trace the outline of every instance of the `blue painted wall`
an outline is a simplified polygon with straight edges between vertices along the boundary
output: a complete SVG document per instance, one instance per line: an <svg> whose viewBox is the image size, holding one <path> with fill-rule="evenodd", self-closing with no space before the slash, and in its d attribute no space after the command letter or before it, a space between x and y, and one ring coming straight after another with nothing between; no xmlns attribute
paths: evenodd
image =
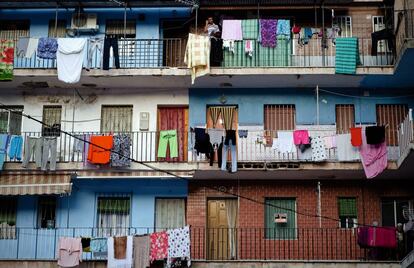
<svg viewBox="0 0 414 268"><path fill-rule="evenodd" d="M264 119L264 104L294 104L296 108L296 124L316 124L316 96L314 88L289 89L254 89L190 89L189 94L189 116L190 126L203 125L206 123L206 107L209 105L220 105L219 99L223 94L227 100L226 104L233 104L238 105L239 121L239 125L263 125ZM354 96L363 96L364 91L369 91L369 97L356 98L337 95L320 91L319 97L320 117L320 124L335 124L335 104L355 104L355 118L357 123L376 123L376 104L407 104L410 108L414 107L414 97L407 97L395 98L395 96L412 94L409 90L393 90L391 95L388 90L360 89L346 89L342 90L334 89L324 89L340 94L344 94ZM386 98L390 96L394 96L393 98Z"/></svg>
<svg viewBox="0 0 414 268"><path fill-rule="evenodd" d="M184 198L188 195L187 182L182 180L164 179L139 179L94 180L80 179L73 181L73 189L70 197L59 197L57 206L56 225L57 229L35 229L37 224L37 196L22 196L18 198L18 206L16 227L20 227L16 237L19 239L0 239L0 259L9 258L32 258L54 259L56 243L60 236L91 236L91 227L96 227L96 202L98 194L119 194L121 193L130 194L131 198L131 227L153 227L155 222L155 199L159 197ZM140 231L145 232L146 229L142 228Z"/></svg>

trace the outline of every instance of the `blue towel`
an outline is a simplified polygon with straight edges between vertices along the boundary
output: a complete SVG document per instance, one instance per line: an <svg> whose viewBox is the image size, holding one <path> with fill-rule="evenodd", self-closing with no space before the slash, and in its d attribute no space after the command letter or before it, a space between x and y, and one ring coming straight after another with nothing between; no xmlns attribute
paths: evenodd
<svg viewBox="0 0 414 268"><path fill-rule="evenodd" d="M290 20L278 20L277 29L277 35L283 35L287 37L290 39L291 32L290 27Z"/></svg>

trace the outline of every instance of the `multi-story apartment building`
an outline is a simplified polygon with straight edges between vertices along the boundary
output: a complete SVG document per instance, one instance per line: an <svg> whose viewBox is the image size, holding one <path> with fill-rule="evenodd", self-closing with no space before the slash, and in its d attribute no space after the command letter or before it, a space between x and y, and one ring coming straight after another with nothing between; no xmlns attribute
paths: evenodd
<svg viewBox="0 0 414 268"><path fill-rule="evenodd" d="M46 267L55 266L57 242L61 236L86 237L149 233L159 230L190 225L192 266L265 266L268 262L285 267L304 265L319 267L332 263L345 267L397 267L412 248L412 239L406 233L397 250L376 251L358 246L357 224L395 227L414 219L414 184L411 178L414 140L412 118L414 78L414 6L412 1L301 0L169 1L6 1L0 0L0 39L12 40L17 44L21 38L88 38L86 53L80 82L68 85L57 78L56 59L42 59L35 50L32 55L14 55L12 80L0 82L0 130L3 134L22 136L22 159L13 158L8 148L3 152L4 164L0 176L0 267L13 267L28 262ZM283 132L306 129L311 137L334 137L348 133L353 126L385 126L387 159L387 169L374 178L367 180L358 151L343 154L337 146L326 147L322 162L296 147L284 150L277 146ZM242 40L234 42L234 52L224 49L222 61L211 66L210 73L191 82L190 70L184 62L188 33L203 33L206 21L210 16L223 31L223 21L236 20L242 24ZM232 159L237 159L237 172L222 171L216 158L211 165L205 154L194 151L194 128L240 129ZM127 165L98 164L88 159L91 136L108 136L122 134L129 143L121 154L128 154ZM356 37L359 62L353 75L335 73L339 38ZM289 20L289 36L278 37L276 46L266 47L257 41L261 34L261 19ZM42 165L36 145L45 136L54 136L58 142L50 148L57 158L55 170ZM160 138L165 130L177 130L177 154L175 158L171 141L163 156ZM388 28L396 39L373 42L371 33ZM106 266L105 261L84 252L85 266ZM107 50L94 42L100 38L115 40L117 45ZM314 32L306 37L291 33L296 26ZM23 160L29 152L26 142L33 154L28 163ZM334 36L318 32L332 33L335 28L341 29ZM402 265L410 265L408 258Z"/></svg>

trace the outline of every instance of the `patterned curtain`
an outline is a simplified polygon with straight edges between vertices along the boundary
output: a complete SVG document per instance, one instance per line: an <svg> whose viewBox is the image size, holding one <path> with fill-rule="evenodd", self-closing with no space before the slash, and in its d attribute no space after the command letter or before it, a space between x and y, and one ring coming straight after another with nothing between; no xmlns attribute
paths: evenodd
<svg viewBox="0 0 414 268"><path fill-rule="evenodd" d="M225 107L220 107L221 113L224 123L225 129L227 130L231 130L232 128L234 112L236 108L237 107L231 106L223 106Z"/></svg>
<svg viewBox="0 0 414 268"><path fill-rule="evenodd" d="M218 120L218 118L220 114L221 107L209 107L209 111L212 119L213 125L213 127L214 129Z"/></svg>

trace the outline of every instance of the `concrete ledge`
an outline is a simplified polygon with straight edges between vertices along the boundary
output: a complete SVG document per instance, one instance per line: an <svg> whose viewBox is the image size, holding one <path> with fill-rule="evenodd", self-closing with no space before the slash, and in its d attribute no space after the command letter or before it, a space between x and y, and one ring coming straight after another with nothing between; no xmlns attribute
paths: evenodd
<svg viewBox="0 0 414 268"><path fill-rule="evenodd" d="M57 266L57 261L19 261L15 260L3 261L0 260L0 268L56 268ZM85 261L81 263L81 265L76 267L83 268L105 268L108 266L107 265L106 261Z"/></svg>
<svg viewBox="0 0 414 268"><path fill-rule="evenodd" d="M191 266L194 268L400 268L399 262L372 262L350 261L227 261L223 262L193 261Z"/></svg>

